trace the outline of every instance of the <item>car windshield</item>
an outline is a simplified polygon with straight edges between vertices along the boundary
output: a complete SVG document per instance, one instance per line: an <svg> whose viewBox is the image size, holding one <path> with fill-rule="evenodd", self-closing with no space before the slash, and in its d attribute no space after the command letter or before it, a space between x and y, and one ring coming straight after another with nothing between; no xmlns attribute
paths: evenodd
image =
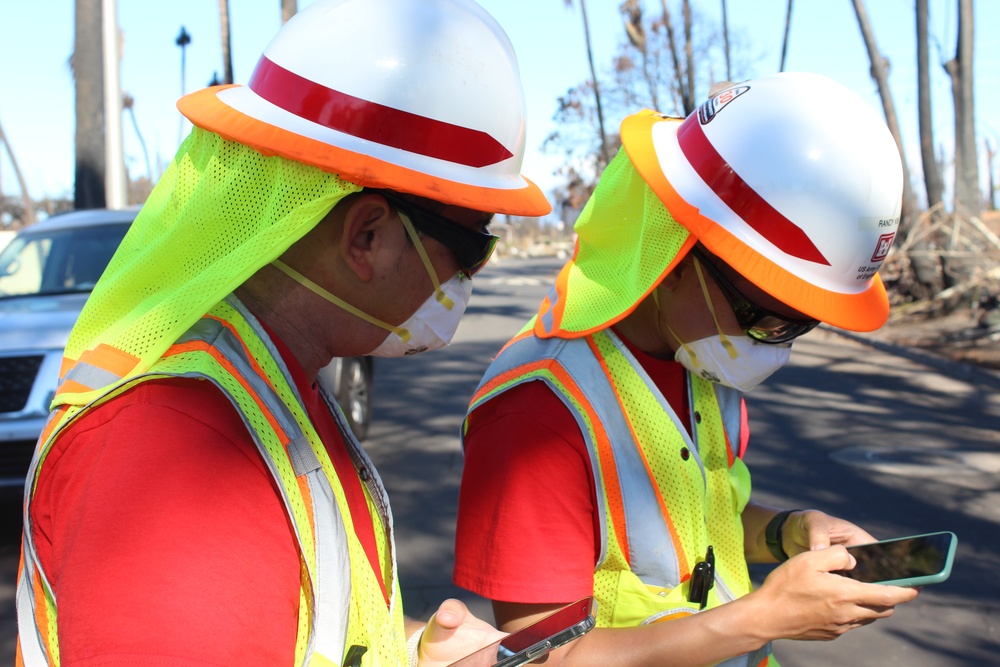
<svg viewBox="0 0 1000 667"><path fill-rule="evenodd" d="M0 298L91 292L130 226L126 224L110 224L42 232L25 231L14 238L0 254Z"/></svg>

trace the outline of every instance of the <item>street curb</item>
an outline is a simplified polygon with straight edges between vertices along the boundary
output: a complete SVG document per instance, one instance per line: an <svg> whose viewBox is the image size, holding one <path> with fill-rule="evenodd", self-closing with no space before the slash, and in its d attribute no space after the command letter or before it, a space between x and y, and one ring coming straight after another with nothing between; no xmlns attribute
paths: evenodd
<svg viewBox="0 0 1000 667"><path fill-rule="evenodd" d="M880 351L909 360L936 370L954 378L977 384L984 385L1000 390L1000 373L969 364L964 363L911 347L870 338L859 334L830 326L822 323L820 329L868 346Z"/></svg>

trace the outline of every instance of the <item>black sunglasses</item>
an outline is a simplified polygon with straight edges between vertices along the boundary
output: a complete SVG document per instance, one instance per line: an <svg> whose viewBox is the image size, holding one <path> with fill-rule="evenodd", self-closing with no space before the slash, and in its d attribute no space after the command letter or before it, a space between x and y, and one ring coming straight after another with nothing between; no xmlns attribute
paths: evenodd
<svg viewBox="0 0 1000 667"><path fill-rule="evenodd" d="M385 190L367 190L382 195L392 207L406 215L417 230L438 241L450 249L457 259L461 273L470 278L480 271L492 255L499 238L486 231L475 231L425 207L403 198L394 192Z"/></svg>
<svg viewBox="0 0 1000 667"><path fill-rule="evenodd" d="M746 335L759 342L769 344L785 343L812 330L820 323L816 320L793 320L756 304L742 294L710 259L707 252L696 246L692 250L693 254L708 271L723 292L740 326Z"/></svg>

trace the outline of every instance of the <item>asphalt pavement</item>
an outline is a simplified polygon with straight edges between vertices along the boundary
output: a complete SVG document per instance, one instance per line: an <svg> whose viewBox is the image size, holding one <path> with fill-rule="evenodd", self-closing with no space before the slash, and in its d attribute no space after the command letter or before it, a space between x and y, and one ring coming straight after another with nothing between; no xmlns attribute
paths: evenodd
<svg viewBox="0 0 1000 667"><path fill-rule="evenodd" d="M775 650L784 667L882 665L951 667L1000 664L1000 441L1000 374L963 366L820 328L794 344L791 364L747 396L752 434L747 460L753 475L755 499L782 507L814 507L856 522L880 538L950 529L958 535L959 547L952 576L947 582L925 588L915 602L898 609L895 615L832 642L779 642ZM467 402L489 360L532 313L560 265L554 258L493 263L476 280L472 303L453 344L444 350L405 359L375 360L374 423L365 444L388 487L393 506L404 605L409 615L425 619L445 597L459 597L480 615L491 619L489 604L450 583L455 515L462 460L457 433ZM14 616L13 601L19 526L16 505L0 509L0 662L13 663ZM770 568L753 567L755 581L762 581Z"/></svg>

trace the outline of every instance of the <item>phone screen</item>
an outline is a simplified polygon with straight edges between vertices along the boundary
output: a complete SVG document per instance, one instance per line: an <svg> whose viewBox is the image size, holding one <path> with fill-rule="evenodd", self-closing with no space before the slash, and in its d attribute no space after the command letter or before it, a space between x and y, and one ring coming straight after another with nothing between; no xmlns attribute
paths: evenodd
<svg viewBox="0 0 1000 667"><path fill-rule="evenodd" d="M506 636L500 640L454 663L449 667L491 667L496 666L513 667L535 660L556 648L589 631L595 624L593 598L589 597L560 609L532 624Z"/></svg>
<svg viewBox="0 0 1000 667"><path fill-rule="evenodd" d="M858 564L851 570L839 571L836 573L856 580L869 583L904 580L918 580L942 573L950 566L950 557L953 552L953 534L946 532L884 541L871 544L848 547L848 551L856 558Z"/></svg>

